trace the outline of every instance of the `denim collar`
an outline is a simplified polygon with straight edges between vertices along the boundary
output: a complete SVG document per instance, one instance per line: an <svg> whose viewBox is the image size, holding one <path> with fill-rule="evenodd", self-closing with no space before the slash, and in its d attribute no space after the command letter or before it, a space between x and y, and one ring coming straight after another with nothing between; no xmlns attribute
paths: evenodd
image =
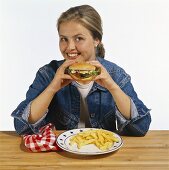
<svg viewBox="0 0 169 170"><path fill-rule="evenodd" d="M103 91L107 91L107 89L98 84L99 83L94 82L93 86L90 92L92 92L98 89L99 90Z"/></svg>

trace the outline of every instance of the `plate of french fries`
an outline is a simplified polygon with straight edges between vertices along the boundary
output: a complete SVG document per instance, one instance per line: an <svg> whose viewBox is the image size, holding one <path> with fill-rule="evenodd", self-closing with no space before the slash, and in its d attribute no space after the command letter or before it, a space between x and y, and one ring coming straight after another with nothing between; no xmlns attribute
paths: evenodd
<svg viewBox="0 0 169 170"><path fill-rule="evenodd" d="M77 129L69 130L60 134L57 138L56 142L59 147L64 150L72 153L84 155L96 155L109 153L115 151L119 149L123 144L122 138L117 134L113 132L106 130L102 129L90 128L80 128L82 129Z"/></svg>

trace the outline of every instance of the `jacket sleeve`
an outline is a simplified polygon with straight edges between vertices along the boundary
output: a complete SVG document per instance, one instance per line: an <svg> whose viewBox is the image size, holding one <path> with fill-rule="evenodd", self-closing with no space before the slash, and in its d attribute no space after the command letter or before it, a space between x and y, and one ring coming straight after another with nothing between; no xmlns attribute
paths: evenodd
<svg viewBox="0 0 169 170"><path fill-rule="evenodd" d="M39 69L33 82L30 86L26 94L26 99L20 103L16 109L12 112L11 116L14 117L14 126L17 133L21 135L26 134L38 133L39 129L43 126L47 124L49 122L46 122L45 118L39 121L34 124L29 124L27 118L29 113L28 110L30 104L33 99L35 98L47 87L51 80L50 76L47 73L47 69L49 69L45 66Z"/></svg>
<svg viewBox="0 0 169 170"><path fill-rule="evenodd" d="M144 136L147 132L149 129L149 128L151 121L150 109L147 108L144 104L138 97L131 82L131 77L123 70L122 70L120 75L117 80L117 82L120 87L125 93L127 95L130 97L134 105L133 106L135 107L132 107L137 113L132 119L124 121L122 124L119 116L117 116L117 118L118 130L121 135L136 136Z"/></svg>

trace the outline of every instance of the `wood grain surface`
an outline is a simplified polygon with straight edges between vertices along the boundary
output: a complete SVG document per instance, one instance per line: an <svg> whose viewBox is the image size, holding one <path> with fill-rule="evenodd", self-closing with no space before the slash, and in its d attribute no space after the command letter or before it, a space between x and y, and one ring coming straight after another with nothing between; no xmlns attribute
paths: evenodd
<svg viewBox="0 0 169 170"><path fill-rule="evenodd" d="M55 170L53 169L62 170L62 169L69 170L88 170L90 169L95 170L99 169L106 170L143 170L169 170L169 130L163 131L149 131L146 136L142 137L132 137L122 136L124 143L122 147L118 151L111 153L103 155L89 156L72 154L65 151L58 151L35 153L29 152L25 147L23 143L22 138L14 132L2 131L0 133L0 170L12 170L10 169L19 170ZM60 134L63 131L55 131L56 135Z"/></svg>

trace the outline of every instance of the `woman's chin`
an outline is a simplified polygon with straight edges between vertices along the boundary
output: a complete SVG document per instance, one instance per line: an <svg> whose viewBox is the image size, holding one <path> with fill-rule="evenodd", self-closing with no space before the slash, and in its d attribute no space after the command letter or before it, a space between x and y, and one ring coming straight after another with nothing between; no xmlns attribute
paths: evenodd
<svg viewBox="0 0 169 170"><path fill-rule="evenodd" d="M75 59L75 61L80 62L85 62L84 58L78 57Z"/></svg>
<svg viewBox="0 0 169 170"><path fill-rule="evenodd" d="M79 82L78 83L83 85L88 84L92 81L91 80L87 81L82 81L78 80L75 82Z"/></svg>

